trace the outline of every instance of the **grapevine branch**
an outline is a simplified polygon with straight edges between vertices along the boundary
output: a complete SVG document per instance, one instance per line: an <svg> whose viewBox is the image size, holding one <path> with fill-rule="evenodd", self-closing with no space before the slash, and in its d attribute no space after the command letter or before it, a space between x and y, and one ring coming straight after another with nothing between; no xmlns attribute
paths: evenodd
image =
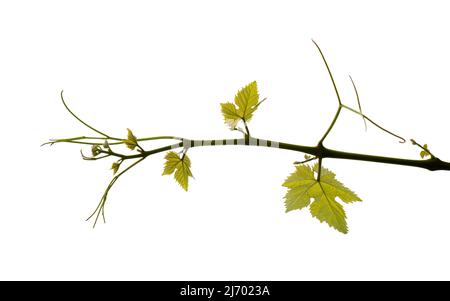
<svg viewBox="0 0 450 301"><path fill-rule="evenodd" d="M425 155L429 155L430 159L422 160L417 160L347 152L331 149L324 146L324 142L332 130L338 119L342 110L345 109L362 117L366 128L368 122L384 132L398 139L400 143L404 143L406 139L381 126L362 112L359 96L356 86L351 76L349 76L358 102L358 111L342 103L335 81L324 55L317 43L313 41L321 56L330 77L338 102L338 107L330 124L316 146L310 146L260 139L251 136L248 125L248 120L242 118L245 131L234 126L232 130L238 130L244 134L244 138L236 139L192 140L183 137L173 136L157 136L142 138L137 138L129 134L127 139L114 137L89 125L74 113L68 106L64 99L62 90L60 95L63 105L72 116L85 126L100 136L82 136L60 139L53 139L42 145L52 145L58 143L68 143L84 145L90 145L92 149L92 156L86 156L82 153L82 158L86 160L97 160L112 157L119 159L113 165L114 172L127 161L132 161L125 169L113 177L94 212L89 216L88 220L95 217L94 222L94 227L100 216L105 220L104 211L106 199L111 188L122 175L151 155L176 149L183 148L182 161L188 149L203 146L215 146L234 145L268 147L293 151L311 155L312 157L305 155L305 161L293 163L302 164L314 160L318 160L317 180L320 181L322 161L327 158L364 161L422 168L432 171L439 170L450 170L450 162L441 160L430 152L426 145L422 145L411 139L412 144L418 146ZM153 140L169 140L173 142L162 147L146 150L141 143ZM121 143L138 152L130 154L122 154L112 149ZM254 110L265 100L265 99L255 105Z"/></svg>

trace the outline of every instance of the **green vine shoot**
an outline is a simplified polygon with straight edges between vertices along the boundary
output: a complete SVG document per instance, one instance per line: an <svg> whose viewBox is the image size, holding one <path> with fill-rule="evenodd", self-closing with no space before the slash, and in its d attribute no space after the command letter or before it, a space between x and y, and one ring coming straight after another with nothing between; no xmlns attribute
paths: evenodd
<svg viewBox="0 0 450 301"><path fill-rule="evenodd" d="M363 113L357 87L351 76L349 78L352 84L358 105L357 110L342 102L337 86L329 66L322 51L317 43L313 41L322 58L335 92L337 100L337 109L329 126L314 147L268 140L254 137L250 134L249 125L254 114L266 99L260 100L256 81L250 83L239 90L234 97L234 102L220 103L224 121L231 130L241 132L244 137L237 139L192 140L184 137L170 136L136 137L131 129L127 129L127 137L115 137L97 129L84 121L71 110L64 99L63 90L60 95L63 105L72 116L95 134L94 135L60 139L52 139L42 145L51 145L61 143L79 144L83 146L90 146L90 156L81 151L81 155L84 160L99 160L109 158L114 158L111 168L113 176L96 207L86 220L93 220L94 228L100 219L105 220L105 206L111 189L120 177L153 154L166 152L164 165L162 167L162 175L172 175L181 188L188 191L189 179L193 177L188 152L197 147L235 145L277 148L303 153L304 160L294 162L294 170L281 184L288 189L284 197L286 211L299 210L308 207L313 217L346 234L348 230L344 205L362 201L359 196L336 179L336 175L324 166L325 159L340 159L366 161L422 168L432 171L439 170L450 170L450 162L443 161L433 154L427 144L420 144L414 139L410 139L413 146L418 148L421 159L415 160L347 152L326 148L324 143L344 109L361 116L367 129L368 123L405 144L407 139L383 127ZM151 149L144 149L142 142L153 140L168 140L167 146ZM124 145L129 149L129 153L120 153L115 150L117 145Z"/></svg>

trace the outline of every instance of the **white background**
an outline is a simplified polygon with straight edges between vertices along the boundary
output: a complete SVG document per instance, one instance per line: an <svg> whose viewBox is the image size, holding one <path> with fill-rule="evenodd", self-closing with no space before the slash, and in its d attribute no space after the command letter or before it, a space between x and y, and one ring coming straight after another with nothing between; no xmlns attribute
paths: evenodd
<svg viewBox="0 0 450 301"><path fill-rule="evenodd" d="M271 149L232 146L190 149L194 179L187 194L169 176L161 177L164 154L153 155L118 181L111 191L106 210L107 222L94 229L84 220L95 207L111 176L110 161L82 162L77 145L38 146L48 139L93 134L65 112L58 95L63 88L69 105L84 119L114 136L125 136L127 126L138 136L173 135L196 139L239 137L223 124L219 103L232 100L237 89L256 79L262 97L268 97L249 126L255 137L314 146L327 127L338 105L327 72L310 38L319 42L333 70L345 104L357 106L348 74L352 75L358 85L364 112L388 128L427 145L441 159L450 161L449 114L450 22L446 1L240 1L2 1L0 5L0 99L1 103L0 280L56 280L398 280L449 279L450 261L450 201L448 193L449 171L430 172L416 168L327 159L323 164L335 172L338 178L365 201L345 206L350 231L346 236L313 219L307 210L284 213L282 181L295 169L291 163L304 157L301 153ZM328 147L350 151L418 159L419 150L371 127L365 134L362 119L345 111L326 143Z"/></svg>

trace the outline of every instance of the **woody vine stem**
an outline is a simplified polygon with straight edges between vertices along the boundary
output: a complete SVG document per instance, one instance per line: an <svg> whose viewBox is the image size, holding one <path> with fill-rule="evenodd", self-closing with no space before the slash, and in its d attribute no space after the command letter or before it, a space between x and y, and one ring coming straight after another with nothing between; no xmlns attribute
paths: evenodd
<svg viewBox="0 0 450 301"><path fill-rule="evenodd" d="M344 212L341 205L334 201L334 197L339 197L343 202L347 203L360 200L356 195L334 178L334 174L322 167L323 160L329 158L365 161L423 168L430 170L450 170L450 162L443 161L430 152L426 144L422 145L411 139L412 144L420 148L422 160L416 160L346 152L331 149L324 146L324 142L332 130L343 108L362 117L366 128L368 122L382 131L398 139L400 143L407 142L404 138L383 127L362 113L358 91L352 78L350 76L358 104L358 111L342 103L339 92L328 64L322 51L317 43L313 41L322 58L332 83L338 102L338 107L332 121L316 146L307 146L267 140L256 138L250 135L248 123L251 119L252 115L264 100L258 102L258 96L256 82L250 84L238 92L235 98L235 103L238 107L231 103L221 104L225 121L232 130L243 133L243 139L190 140L182 137L172 136L158 136L142 138L135 137L132 131L128 129L128 135L125 139L112 136L91 126L76 115L67 105L61 92L61 100L68 112L82 124L97 134L97 136L83 136L61 139L53 139L42 145L60 143L71 143L91 146L92 156L86 156L81 152L83 160L97 160L114 157L118 160L112 164L114 175L97 206L88 219L94 218L94 228L100 216L105 222L105 204L110 190L119 178L128 171L151 155L167 151L165 168L163 174L171 174L175 171L175 178L186 191L188 187L188 177L192 175L190 168L190 161L186 154L190 148L202 146L235 145L260 146L284 149L304 153L305 160L293 163L297 166L296 172L289 177L283 185L292 190L285 196L287 211L308 206L311 198L317 199L310 207L311 213L321 221L325 221L331 226L342 232L346 233L347 229ZM162 147L146 150L141 143L152 140L172 140L172 143ZM115 146L123 144L135 152L125 155L114 150ZM317 164L312 168L307 167L306 163L316 160ZM171 150L182 148L181 157ZM125 168L119 172L121 165L127 162L132 162ZM318 184L320 193L314 190L314 184ZM243 128L238 127L239 122L243 124ZM309 186L305 187L307 181Z"/></svg>

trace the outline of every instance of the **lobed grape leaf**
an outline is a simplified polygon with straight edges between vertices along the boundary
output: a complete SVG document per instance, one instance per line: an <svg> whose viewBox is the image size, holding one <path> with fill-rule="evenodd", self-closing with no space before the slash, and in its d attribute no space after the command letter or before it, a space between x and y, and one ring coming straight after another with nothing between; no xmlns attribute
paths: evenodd
<svg viewBox="0 0 450 301"><path fill-rule="evenodd" d="M250 121L254 113L261 102L259 102L259 97L257 85L256 81L254 81L249 84L238 91L234 99L234 103L229 102L221 103L221 109L224 119L225 123L229 125L232 130L234 130L240 120Z"/></svg>
<svg viewBox="0 0 450 301"><path fill-rule="evenodd" d="M348 231L346 220L346 215L342 205L336 201L336 196L345 203L350 203L356 201L362 201L357 195L337 180L334 173L327 169L322 167L321 172L320 181L315 178L314 172L318 172L318 164L316 163L312 168L308 165L304 164L296 167L296 171L289 176L283 184L288 190L285 197L286 212L310 206L310 210L311 214L322 222L326 222L330 226L343 233L347 233ZM315 200L311 203L311 199Z"/></svg>
<svg viewBox="0 0 450 301"><path fill-rule="evenodd" d="M181 159L178 154L172 151L167 153L165 157L166 161L164 167L163 175L170 175L175 172L174 178L185 191L189 190L188 189L188 178L193 176L190 169L191 163L189 157L185 154Z"/></svg>

